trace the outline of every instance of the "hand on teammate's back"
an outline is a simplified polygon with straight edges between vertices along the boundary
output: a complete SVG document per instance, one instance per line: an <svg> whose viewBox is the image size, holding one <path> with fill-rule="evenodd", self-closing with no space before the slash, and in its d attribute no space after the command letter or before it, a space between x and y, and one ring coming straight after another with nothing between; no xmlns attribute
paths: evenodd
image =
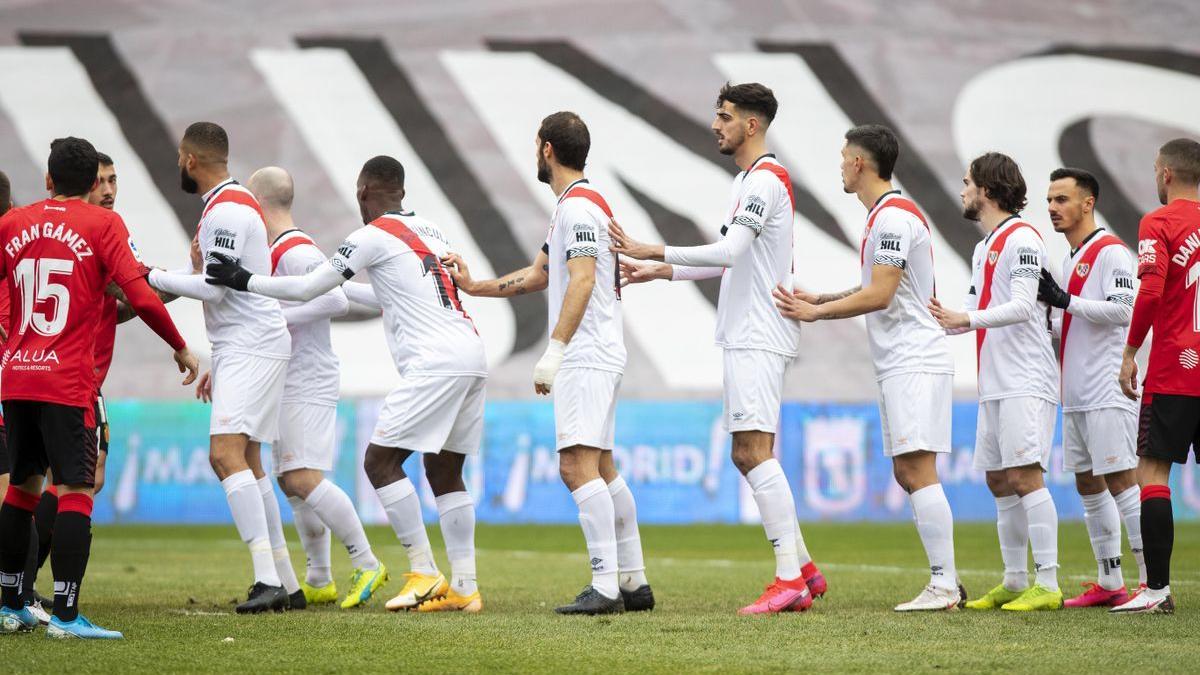
<svg viewBox="0 0 1200 675"><path fill-rule="evenodd" d="M619 262L620 268L620 286L624 287L631 284L642 283L658 279L670 280L672 275L672 265L665 263L643 262L620 258Z"/></svg>
<svg viewBox="0 0 1200 675"><path fill-rule="evenodd" d="M185 378L181 384L184 386L190 385L195 381L198 374L199 364L197 357L191 353L186 346L174 353L173 357L181 373L187 372Z"/></svg>
<svg viewBox="0 0 1200 675"><path fill-rule="evenodd" d="M205 271L207 276L206 282L213 285L219 285L228 287L241 291L246 291L252 273L241 267L235 259L219 252L211 253L215 261L208 263Z"/></svg>
<svg viewBox="0 0 1200 675"><path fill-rule="evenodd" d="M625 233L623 229L614 219L610 219L608 231L612 244L609 251L641 260L649 259L653 254L649 246L631 238Z"/></svg>
<svg viewBox="0 0 1200 675"><path fill-rule="evenodd" d="M772 293L775 299L777 308L784 317L797 321L812 322L818 319L816 304L811 301L816 299L814 295L795 290L790 290L779 284Z"/></svg>
<svg viewBox="0 0 1200 675"><path fill-rule="evenodd" d="M950 330L961 329L970 327L970 320L968 315L964 312L958 312L945 308L936 297L930 299L928 306L931 313L943 329Z"/></svg>
<svg viewBox="0 0 1200 675"><path fill-rule="evenodd" d="M461 256L456 253L449 253L441 258L441 262L448 270L454 283L459 289L468 294L473 294L473 281L470 274L469 268Z"/></svg>

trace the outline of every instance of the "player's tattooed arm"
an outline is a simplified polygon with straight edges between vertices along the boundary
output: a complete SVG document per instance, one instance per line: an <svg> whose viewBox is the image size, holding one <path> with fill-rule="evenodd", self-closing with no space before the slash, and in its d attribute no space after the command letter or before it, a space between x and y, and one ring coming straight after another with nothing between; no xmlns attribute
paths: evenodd
<svg viewBox="0 0 1200 675"><path fill-rule="evenodd" d="M477 280L472 277L468 266L463 258L455 253L451 253L442 258L442 264L447 267L456 286L466 294L479 297L510 297L543 290L548 286L548 257L546 251L541 251L530 266L522 268L496 279L486 280Z"/></svg>
<svg viewBox="0 0 1200 675"><path fill-rule="evenodd" d="M815 296L815 301L811 303L818 305L832 302L846 298L862 290L862 286L858 286L836 293L829 293L819 294Z"/></svg>

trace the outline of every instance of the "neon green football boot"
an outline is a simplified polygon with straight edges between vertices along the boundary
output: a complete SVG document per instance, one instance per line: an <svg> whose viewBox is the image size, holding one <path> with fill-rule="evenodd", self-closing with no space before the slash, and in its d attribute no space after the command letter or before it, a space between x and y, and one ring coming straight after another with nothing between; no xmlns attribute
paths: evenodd
<svg viewBox="0 0 1200 675"><path fill-rule="evenodd" d="M1010 591L1001 584L995 587L979 598L966 602L965 608L979 610L991 610L999 608L1003 605L1019 598L1025 591Z"/></svg>
<svg viewBox="0 0 1200 675"><path fill-rule="evenodd" d="M335 583L331 581L327 584L323 586L317 587L310 585L305 581L301 581L300 586L306 601L310 605L329 604L338 601L338 594Z"/></svg>
<svg viewBox="0 0 1200 675"><path fill-rule="evenodd" d="M1061 590L1053 591L1040 584L1035 584L1015 599L1003 605L1000 609L1010 611L1024 611L1057 610L1063 608L1063 594Z"/></svg>
<svg viewBox="0 0 1200 675"><path fill-rule="evenodd" d="M348 609L364 604L370 600L374 593L388 581L388 571L381 561L377 570L368 570L361 568L355 569L352 575L351 587L341 605L341 609Z"/></svg>

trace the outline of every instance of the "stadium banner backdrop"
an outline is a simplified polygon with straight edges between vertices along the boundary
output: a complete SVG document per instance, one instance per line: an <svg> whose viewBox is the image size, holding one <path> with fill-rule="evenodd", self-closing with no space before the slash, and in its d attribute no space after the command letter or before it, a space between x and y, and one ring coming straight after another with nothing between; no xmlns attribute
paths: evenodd
<svg viewBox="0 0 1200 675"><path fill-rule="evenodd" d="M720 403L628 401L618 407L615 462L637 497L640 522L661 524L758 522L757 511L747 485L729 460L729 438L720 425ZM208 407L200 403L126 400L109 404L112 432L105 490L96 498L96 523L228 523L230 518L226 499L207 461ZM792 484L801 521L902 521L912 518L908 500L892 479L890 461L883 456L877 407L874 403L848 404L793 402L784 405L776 452ZM468 459L466 483L477 504L480 523L575 523L578 511L558 475L550 402L489 402L485 416L485 433L480 455ZM971 468L977 404L959 401L953 411L953 453L939 456L940 476L957 519L992 521L996 509L980 473ZM377 399L344 400L338 408L338 454L332 478L350 493L365 521L384 525L386 518L361 468L361 459L382 402ZM1057 433L1047 480L1062 519L1082 519L1083 512L1072 475L1061 470L1061 433ZM1196 520L1200 513L1200 468L1192 462L1174 471L1175 518ZM410 458L405 468L419 485L426 521L437 522L436 509L418 458ZM283 515L290 520L290 509L277 489ZM264 461L270 473L270 453L264 449Z"/></svg>

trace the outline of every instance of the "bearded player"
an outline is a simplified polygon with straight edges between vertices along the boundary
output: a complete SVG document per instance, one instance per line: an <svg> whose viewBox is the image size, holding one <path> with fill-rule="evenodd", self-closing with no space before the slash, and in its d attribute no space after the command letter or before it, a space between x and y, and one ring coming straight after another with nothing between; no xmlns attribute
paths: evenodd
<svg viewBox="0 0 1200 675"><path fill-rule="evenodd" d="M775 578L757 600L739 610L743 615L805 610L826 591L826 581L811 559L799 528L792 490L773 449L780 413L785 369L798 353L799 325L779 314L771 295L776 286L792 287L794 202L789 174L768 149L767 132L779 106L772 91L760 83L725 85L719 93L713 129L720 153L731 157L741 171L735 178L719 241L708 245L689 247L649 245L631 239L615 221L610 228L614 251L636 259L662 261L667 264L626 267L626 277L633 283L652 279L691 280L722 277L717 309L716 344L723 349L724 383L724 427L733 435L732 461L749 483L776 558Z"/></svg>
<svg viewBox="0 0 1200 675"><path fill-rule="evenodd" d="M440 260L451 248L439 226L404 209L404 167L392 157L378 156L367 161L359 173L356 193L364 226L349 235L334 258L299 276L272 276L243 269L230 256L218 255L207 267L208 283L288 301L308 302L342 285L363 304L382 306L386 337L402 381L386 398L364 459L364 470L408 556L411 569L399 594L386 603L387 610L480 612L483 605L476 578L474 538L475 523L474 502L464 485L462 471L466 456L476 454L482 439L487 364L482 341L458 298L457 290ZM450 584L437 568L422 517L419 497L402 464L414 453L421 453L428 481L436 501L452 573ZM357 273L368 272L370 287L347 281Z"/></svg>
<svg viewBox="0 0 1200 675"><path fill-rule="evenodd" d="M1141 489L1141 522L1147 571L1147 587L1127 602L1110 610L1115 613L1174 613L1174 603L1169 583L1174 534L1173 512L1169 482L1172 463L1185 464L1190 452L1200 462L1200 377L1195 369L1200 365L1200 155L1200 142L1180 137L1161 147L1154 165L1158 197L1163 206L1143 217L1139 227L1139 288L1119 374L1122 390L1131 401L1139 396L1135 358L1149 331L1153 330L1147 374L1143 382L1138 441L1138 478Z"/></svg>
<svg viewBox="0 0 1200 675"><path fill-rule="evenodd" d="M613 458L616 399L626 360L616 258L607 248L607 225L613 214L601 193L586 178L583 172L590 147L590 134L583 120L573 112L558 112L544 118L536 136L538 180L549 185L558 199L544 247L532 265L494 280L474 281L464 261L456 255L448 259L456 282L466 294L503 298L548 288L550 342L534 370L534 392L554 395L555 425L560 474L577 505L592 569L592 580L572 603L556 608L560 614L602 614L653 609L655 600L646 578L633 494L617 471Z"/></svg>
<svg viewBox="0 0 1200 675"><path fill-rule="evenodd" d="M1059 372L1051 341L1046 306L1036 299L1046 249L1036 229L1018 215L1026 203L1026 185L1017 163L1007 156L993 151L973 160L964 176L961 194L964 218L978 222L986 234L973 253L972 285L966 300L966 312L946 309L935 296L928 307L941 326L955 333L974 331L977 343L979 402L974 468L985 472L986 482L996 501L999 542L1005 570L1003 581L982 597L965 603L968 609L1024 611L1061 609L1063 597L1058 585L1058 515L1043 474L1047 470L1057 416ZM1030 586L1027 571L1030 544L1036 571L1036 582Z"/></svg>

